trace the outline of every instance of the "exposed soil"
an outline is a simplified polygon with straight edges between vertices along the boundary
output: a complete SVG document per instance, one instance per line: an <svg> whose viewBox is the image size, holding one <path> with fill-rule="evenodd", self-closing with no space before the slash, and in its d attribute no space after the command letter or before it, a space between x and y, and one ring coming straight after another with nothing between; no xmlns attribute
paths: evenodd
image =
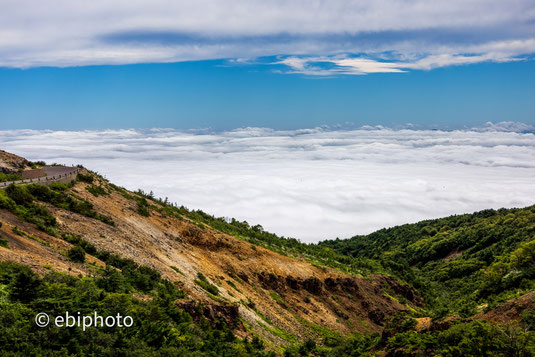
<svg viewBox="0 0 535 357"><path fill-rule="evenodd" d="M508 323L512 321L519 321L524 310L535 309L535 292L530 292L526 294L514 299L509 300L502 304L485 313L481 313L474 316L474 319L481 319L497 323Z"/></svg>
<svg viewBox="0 0 535 357"><path fill-rule="evenodd" d="M117 192L96 197L87 191L85 183L77 183L72 189L73 193L92 202L99 213L114 218L114 226L48 205L49 210L56 216L61 231L76 234L95 245L100 250L109 251L159 270L164 277L181 284L188 295L204 304L203 316L210 318L223 318L241 337L251 331L262 336L274 345L286 344L296 338L321 337L327 329L335 333L346 335L354 331L369 332L380 332L386 320L399 311L406 311L407 307L391 296L397 294L413 306L421 306L422 300L409 286L401 284L392 278L380 275L373 275L366 277L343 274L330 268L319 268L303 260L282 255L217 231L209 227L201 228L187 219L167 216L152 208L150 218L138 214L135 200L126 198ZM0 248L0 260L10 260L28 265L41 274L53 269L72 274L88 274L95 269L91 264L104 264L91 256L85 264L72 263L63 256L71 245L35 229L33 225L21 222L10 212L3 210L0 216L2 237L8 240L10 248ZM219 296L214 299L195 282L200 272L219 289ZM40 241L13 233L13 225ZM192 309L191 303L180 302L182 307Z"/></svg>

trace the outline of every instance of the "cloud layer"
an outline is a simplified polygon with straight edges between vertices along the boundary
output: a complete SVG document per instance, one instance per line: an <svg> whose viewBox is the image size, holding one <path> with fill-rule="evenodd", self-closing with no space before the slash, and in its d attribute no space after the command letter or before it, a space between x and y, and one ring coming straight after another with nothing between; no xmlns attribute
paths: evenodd
<svg viewBox="0 0 535 357"><path fill-rule="evenodd" d="M528 0L498 0L404 1L388 0L368 1L332 0L328 1L278 0L228 0L168 1L164 0L136 1L129 0L80 2L63 0L51 0L39 3L29 0L6 0L0 6L0 66L15 67L50 66L67 66L153 62L169 62L211 59L252 58L284 55L277 63L290 64L289 72L320 74L327 72L342 74L397 72L410 69L429 69L447 65L475 63L483 61L510 61L535 53L535 2ZM292 65L287 57L308 58L304 72ZM340 54L358 54L358 60L341 59ZM331 65L316 71L318 59Z"/></svg>
<svg viewBox="0 0 535 357"><path fill-rule="evenodd" d="M283 235L296 237L308 242L365 233L384 227L431 218L489 208L524 206L535 203L535 143L534 128L523 124L502 123L465 131L395 130L378 127L364 127L357 130L331 130L324 128L290 131L280 131L258 128L248 128L219 133L203 132L182 132L169 129L88 131L38 131L30 130L0 131L2 149L36 160L84 165L103 174L115 183L131 189L141 188L191 208L202 209L217 216L226 216L261 224L267 229Z"/></svg>

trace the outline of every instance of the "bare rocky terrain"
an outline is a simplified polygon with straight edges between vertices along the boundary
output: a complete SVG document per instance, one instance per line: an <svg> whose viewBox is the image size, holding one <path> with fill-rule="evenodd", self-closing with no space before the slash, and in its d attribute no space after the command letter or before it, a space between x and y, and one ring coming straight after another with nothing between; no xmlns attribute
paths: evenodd
<svg viewBox="0 0 535 357"><path fill-rule="evenodd" d="M16 173L21 170L31 169L30 162L24 158L7 152L0 149L0 172L7 173L7 174L12 173Z"/></svg>

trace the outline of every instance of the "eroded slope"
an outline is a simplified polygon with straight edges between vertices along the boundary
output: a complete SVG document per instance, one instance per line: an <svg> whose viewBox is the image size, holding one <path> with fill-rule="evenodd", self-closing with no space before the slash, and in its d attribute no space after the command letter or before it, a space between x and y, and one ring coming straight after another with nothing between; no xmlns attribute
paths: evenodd
<svg viewBox="0 0 535 357"><path fill-rule="evenodd" d="M164 204L114 186L94 175L92 183L78 182L64 193L91 203L98 216L112 218L113 223L89 217L45 203L47 207L56 218L59 232L79 236L101 250L114 253L143 265L154 267L170 280L181 285L191 298L208 306L211 316L225 319L240 335L259 334L275 345L302 340L308 337L322 338L338 334L346 335L353 331L370 332L380 331L385 321L397 312L407 310L407 306L417 306L422 302L408 286L399 284L395 279L381 275L359 276L343 274L331 268L312 265L304 260L282 255L215 230L210 227L183 217ZM50 269L76 274L96 274L95 266L105 264L93 257L89 258L85 264L73 263L64 256L71 245L62 239L37 230L33 224L23 222L6 210L1 210L2 236L9 242L9 248L0 248L0 259L21 262L41 272ZM191 301L177 301L186 310L191 309Z"/></svg>

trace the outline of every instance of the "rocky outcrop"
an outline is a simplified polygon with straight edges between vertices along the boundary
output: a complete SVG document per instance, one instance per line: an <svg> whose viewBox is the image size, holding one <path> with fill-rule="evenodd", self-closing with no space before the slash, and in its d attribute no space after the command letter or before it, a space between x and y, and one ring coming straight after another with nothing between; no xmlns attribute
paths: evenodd
<svg viewBox="0 0 535 357"><path fill-rule="evenodd" d="M207 234L206 228L201 229L200 227L194 225L190 225L182 231L182 235L188 243L198 247L215 251L223 249L227 249L231 247L231 244L229 239L221 235L215 234Z"/></svg>
<svg viewBox="0 0 535 357"><path fill-rule="evenodd" d="M281 277L273 273L261 272L257 273L257 277L263 288L273 290L278 292L282 292L288 289L297 290L304 290L314 295L321 295L324 289L323 288L324 284L320 279L315 276L304 279L292 276Z"/></svg>
<svg viewBox="0 0 535 357"><path fill-rule="evenodd" d="M395 294L403 297L412 303L418 306L423 306L424 304L423 298L410 286L406 284L401 283L393 277L389 276L379 275L381 276L377 276L378 280L386 287L392 290Z"/></svg>
<svg viewBox="0 0 535 357"><path fill-rule="evenodd" d="M351 277L337 277L335 278L329 277L325 279L325 285L327 289L331 292L342 292L350 294L356 298L360 298L361 296L360 292L360 288L356 279Z"/></svg>
<svg viewBox="0 0 535 357"><path fill-rule="evenodd" d="M20 170L27 169L31 167L29 161L19 156L0 150L0 172L8 174L12 173L16 173Z"/></svg>
<svg viewBox="0 0 535 357"><path fill-rule="evenodd" d="M192 300L185 300L177 301L177 306L190 314L195 321L198 321L203 318L209 321L213 328L219 323L223 322L230 328L234 330L243 328L242 324L239 319L239 304L233 304L224 303L220 304L213 304L199 303Z"/></svg>

